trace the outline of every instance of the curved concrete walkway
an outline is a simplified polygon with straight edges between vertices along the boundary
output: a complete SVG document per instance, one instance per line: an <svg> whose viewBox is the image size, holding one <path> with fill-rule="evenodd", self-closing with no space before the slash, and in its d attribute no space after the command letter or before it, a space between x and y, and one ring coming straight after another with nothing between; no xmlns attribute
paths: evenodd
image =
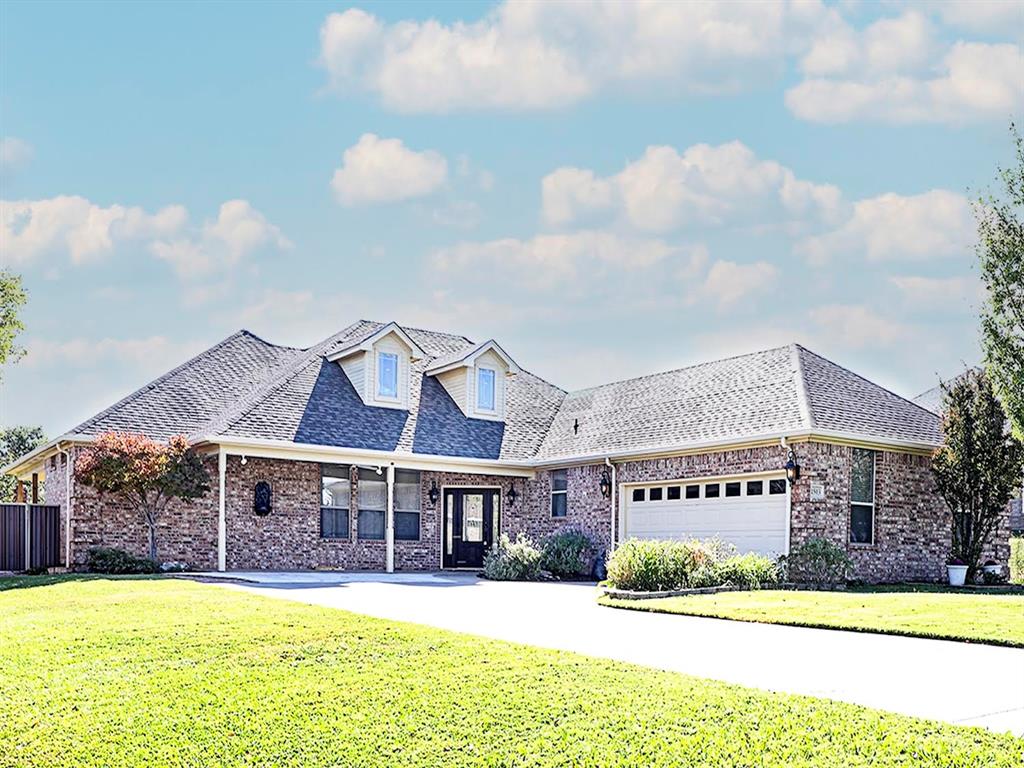
<svg viewBox="0 0 1024 768"><path fill-rule="evenodd" d="M233 589L543 647L614 659L769 690L820 696L921 717L1024 735L1024 650L985 645L617 610L598 606L592 584L487 582L467 574L230 573L216 575L245 580L223 583Z"/></svg>

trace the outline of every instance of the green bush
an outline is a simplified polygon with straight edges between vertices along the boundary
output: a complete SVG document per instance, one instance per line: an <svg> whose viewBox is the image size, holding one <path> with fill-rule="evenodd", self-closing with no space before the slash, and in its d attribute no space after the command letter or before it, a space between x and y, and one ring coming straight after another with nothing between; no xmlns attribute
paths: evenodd
<svg viewBox="0 0 1024 768"><path fill-rule="evenodd" d="M494 580L526 581L539 579L542 555L530 539L520 534L513 543L506 534L502 534L497 545L488 552L484 558L483 577Z"/></svg>
<svg viewBox="0 0 1024 768"><path fill-rule="evenodd" d="M584 534L575 530L566 530L553 535L543 542L541 557L541 569L559 578L571 578L590 574L590 558L593 548L591 540Z"/></svg>
<svg viewBox="0 0 1024 768"><path fill-rule="evenodd" d="M791 551L789 555L779 559L786 576L790 581L826 586L833 586L846 583L850 579L853 569L853 562L842 548L829 540L813 537Z"/></svg>
<svg viewBox="0 0 1024 768"><path fill-rule="evenodd" d="M752 553L741 555L734 555L719 563L717 571L717 576L720 583L733 585L739 588L755 590L767 586L772 586L779 582L779 568L776 561L766 556Z"/></svg>
<svg viewBox="0 0 1024 768"><path fill-rule="evenodd" d="M87 570L94 573L115 574L147 574L158 573L160 569L157 563L147 558L139 557L120 549L109 547L94 547L89 550L87 564Z"/></svg>
<svg viewBox="0 0 1024 768"><path fill-rule="evenodd" d="M710 586L715 585L718 562L716 556L720 548L716 542L703 542L696 540L672 540L666 541L630 539L618 547L609 559L607 566L608 574L607 581L613 588L636 591L661 591Z"/></svg>
<svg viewBox="0 0 1024 768"><path fill-rule="evenodd" d="M1010 582L1017 584L1024 584L1024 537L1012 537L1010 540L1010 559L1009 563L1010 571Z"/></svg>

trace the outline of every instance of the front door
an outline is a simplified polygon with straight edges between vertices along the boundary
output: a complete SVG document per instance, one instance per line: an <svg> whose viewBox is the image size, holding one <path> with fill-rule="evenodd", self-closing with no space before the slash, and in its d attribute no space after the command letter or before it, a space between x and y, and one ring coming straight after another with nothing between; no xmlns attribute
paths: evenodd
<svg viewBox="0 0 1024 768"><path fill-rule="evenodd" d="M490 550L496 536L499 501L499 491L495 489L446 489L444 495L443 566L447 568L477 568L482 566L485 553Z"/></svg>

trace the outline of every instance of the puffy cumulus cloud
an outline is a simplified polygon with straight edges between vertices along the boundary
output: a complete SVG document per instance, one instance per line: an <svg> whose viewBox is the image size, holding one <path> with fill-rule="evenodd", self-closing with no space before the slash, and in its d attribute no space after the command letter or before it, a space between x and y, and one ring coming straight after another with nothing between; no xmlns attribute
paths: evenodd
<svg viewBox="0 0 1024 768"><path fill-rule="evenodd" d="M415 151L408 148L399 139L383 139L370 132L361 136L358 142L344 152L342 166L335 171L331 184L338 201L345 206L394 202L429 195L446 183L448 173L447 160L434 150Z"/></svg>
<svg viewBox="0 0 1024 768"><path fill-rule="evenodd" d="M612 214L625 219L632 226L643 231L666 232L690 224L761 223L773 225L782 220L812 222L837 220L842 209L842 195L837 187L798 179L791 170L775 162L758 159L752 150L739 141L715 146L697 143L681 153L671 146L650 146L639 160L628 163L620 173L604 178L599 177L589 170L567 167L558 169L544 178L542 185L543 215L550 224L563 225L587 220L599 214Z"/></svg>
<svg viewBox="0 0 1024 768"><path fill-rule="evenodd" d="M1017 44L956 41L952 46L941 45L932 23L922 12L911 10L898 17L882 19L859 31L840 20L832 23L817 36L799 63L806 79L786 92L785 101L790 110L801 119L827 123L867 120L898 123L917 122L958 122L1005 117L1024 105L1024 55ZM998 18L1001 12L995 6L979 5Z"/></svg>
<svg viewBox="0 0 1024 768"><path fill-rule="evenodd" d="M214 271L230 269L251 253L260 249L269 248L280 251L293 247L277 226L273 225L246 200L231 200L222 204L216 219L206 222L198 233L189 236L168 240L155 240L149 247L155 256L170 263L181 277L198 277Z"/></svg>
<svg viewBox="0 0 1024 768"><path fill-rule="evenodd" d="M837 256L863 257L870 261L909 259L924 260L962 255L968 252L975 240L976 232L970 205L964 196L945 190L932 190L915 196L903 196L891 193L855 202L851 216L839 227L819 235L805 238L796 244L796 251L814 265L824 265Z"/></svg>
<svg viewBox="0 0 1024 768"><path fill-rule="evenodd" d="M80 264L100 258L112 251L119 242L149 239L171 235L183 229L187 221L187 211L181 206L168 206L151 215L140 208L117 205L106 207L95 204L82 196L62 196L38 200L0 201L0 252L8 263L27 264L44 255L67 253L73 263Z"/></svg>
<svg viewBox="0 0 1024 768"><path fill-rule="evenodd" d="M189 226L189 214L182 205L170 205L150 214L141 208L120 205L100 206L81 196L60 196L41 200L0 201L0 255L7 264L27 265L43 257L50 258L68 257L73 264L80 265L108 257L120 247L132 244L144 247L155 256L172 264L181 276L195 276L233 267L249 254L262 248L282 250L292 246L285 236L246 200L231 200L221 204L217 218L197 227Z"/></svg>
<svg viewBox="0 0 1024 768"><path fill-rule="evenodd" d="M1024 35L1024 14L1019 3L1014 0L942 0L942 2L928 2L923 5L923 9L935 13L940 20L949 26L977 33L989 33L1003 35Z"/></svg>
<svg viewBox="0 0 1024 768"><path fill-rule="evenodd" d="M744 299L754 295L773 292L778 276L777 266L762 260L748 265L725 260L721 260L714 263L709 270L703 285L703 293L717 302L719 307L723 309L731 307Z"/></svg>
<svg viewBox="0 0 1024 768"><path fill-rule="evenodd" d="M320 61L334 89L369 91L391 109L408 112L444 112L463 109L548 109L564 107L610 87L660 82L681 91L710 92L735 89L768 71L781 71L788 30L799 29L825 12L815 3L749 0L727 3L700 2L665 3L654 0L596 0L567 3L539 3L526 0L507 0L479 21L442 24L434 20L388 23L358 8L328 15L320 29Z"/></svg>
<svg viewBox="0 0 1024 768"><path fill-rule="evenodd" d="M0 137L0 173L6 173L19 170L28 164L34 155L33 147L27 142L16 137Z"/></svg>

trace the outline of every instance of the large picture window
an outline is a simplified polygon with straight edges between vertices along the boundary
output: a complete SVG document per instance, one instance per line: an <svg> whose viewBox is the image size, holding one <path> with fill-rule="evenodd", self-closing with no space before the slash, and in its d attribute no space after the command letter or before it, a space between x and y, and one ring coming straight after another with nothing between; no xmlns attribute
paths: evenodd
<svg viewBox="0 0 1024 768"><path fill-rule="evenodd" d="M551 511L552 517L565 517L567 514L567 470L562 469L560 470L552 470L551 475Z"/></svg>
<svg viewBox="0 0 1024 768"><path fill-rule="evenodd" d="M383 540L385 536L385 516L387 496L387 483L383 474L378 475L375 470L360 468L358 476L358 504L357 535L359 539L368 540Z"/></svg>
<svg viewBox="0 0 1024 768"><path fill-rule="evenodd" d="M321 468L322 492L320 515L320 537L330 539L348 539L350 534L351 485L348 466L323 464Z"/></svg>
<svg viewBox="0 0 1024 768"><path fill-rule="evenodd" d="M377 355L378 374L377 378L378 386L377 397L392 398L398 398L398 355L393 353L381 352Z"/></svg>
<svg viewBox="0 0 1024 768"><path fill-rule="evenodd" d="M395 536L396 540L415 541L419 540L420 533L421 484L420 475L418 471L400 469L395 471L394 500L394 516Z"/></svg>
<svg viewBox="0 0 1024 768"><path fill-rule="evenodd" d="M850 530L850 542L857 544L872 544L874 540L875 482L875 452L870 450L855 448L853 454L851 485Z"/></svg>

